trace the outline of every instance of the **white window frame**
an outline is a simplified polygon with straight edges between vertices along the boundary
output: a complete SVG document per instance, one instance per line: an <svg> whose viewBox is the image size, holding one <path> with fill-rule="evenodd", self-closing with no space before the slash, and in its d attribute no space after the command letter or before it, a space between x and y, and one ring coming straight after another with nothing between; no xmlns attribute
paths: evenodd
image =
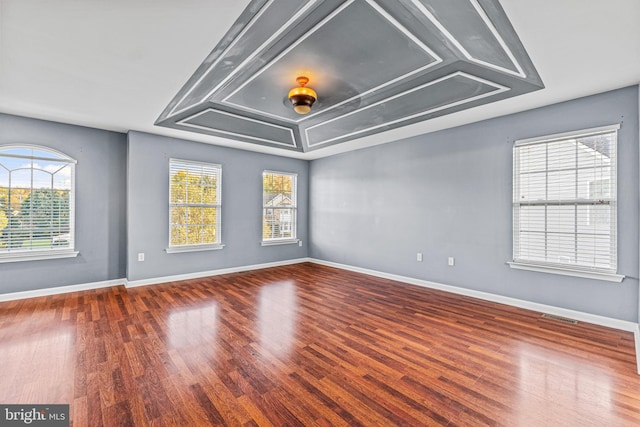
<svg viewBox="0 0 640 427"><path fill-rule="evenodd" d="M515 141L513 152L513 259L507 263L511 268L564 275L615 282L621 282L625 276L617 273L617 187L616 182L617 176L617 132L620 127L619 123L613 125L575 131ZM550 200L538 200L534 202L527 202L523 203L517 199L517 189L519 177L519 167L517 155L518 148L538 144L546 144L602 134L611 134L615 134L614 150L615 154L612 158L611 167L612 181L611 198L605 201L611 208L610 230L611 242L610 248L611 262L611 268L603 268L582 266L575 263L559 263L526 259L519 256L518 240L520 231L518 210L522 206L534 204L573 206L578 204L593 205L596 200L580 199L564 201Z"/></svg>
<svg viewBox="0 0 640 427"><path fill-rule="evenodd" d="M27 156L7 154L1 155L1 157L11 157L33 162L39 160L45 161L50 160L58 162L64 162L68 164L70 168L69 212L69 247L61 249L50 248L26 249L16 249L0 250L0 263L43 260L52 259L69 258L76 257L79 253L75 248L75 172L76 160L57 150L43 146L28 144L22 144L18 145L4 145L0 146L0 154L4 151L10 150L23 149L46 152L51 154L52 157ZM3 165L0 158L0 168L7 170ZM31 167L32 172L35 169Z"/></svg>
<svg viewBox="0 0 640 427"><path fill-rule="evenodd" d="M261 237L262 235L261 245L266 246L288 244L294 244L299 242L297 235L297 182L298 174L296 173L268 170L264 170L262 174L262 214L262 224L264 224L266 213L266 209L279 209L274 207L264 206L264 181L265 175L279 175L292 177L293 181L292 195L293 199L292 202L293 206L281 209L290 209L292 212L292 221L289 223L291 228L291 237L283 238L272 238L264 239L264 225L261 228Z"/></svg>
<svg viewBox="0 0 640 427"><path fill-rule="evenodd" d="M169 191L168 195L169 199L168 208L169 215L168 220L168 247L164 250L168 253L178 253L202 251L216 250L223 249L221 227L222 223L221 219L222 215L222 166L218 164L173 158L169 158ZM182 203L171 203L171 181L172 177L171 172L173 164L187 165L196 169L205 167L216 170L217 179L216 186L217 204L195 204L186 202ZM195 207L216 208L216 242L210 243L175 245L171 243L171 209L178 206L189 207ZM206 225L202 224L203 228Z"/></svg>

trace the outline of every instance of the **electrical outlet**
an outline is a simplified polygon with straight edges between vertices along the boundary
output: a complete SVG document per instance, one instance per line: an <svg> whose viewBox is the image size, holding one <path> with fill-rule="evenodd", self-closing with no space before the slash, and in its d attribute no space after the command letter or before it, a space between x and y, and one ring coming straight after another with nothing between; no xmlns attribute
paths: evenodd
<svg viewBox="0 0 640 427"><path fill-rule="evenodd" d="M138 253L138 261L144 261L145 259L145 254L143 253Z"/></svg>
<svg viewBox="0 0 640 427"><path fill-rule="evenodd" d="M420 252L418 252L416 256L416 260L419 262L422 262L423 260L423 254Z"/></svg>
<svg viewBox="0 0 640 427"><path fill-rule="evenodd" d="M455 263L454 258L455 257L448 257L448 265L450 266L454 266Z"/></svg>
<svg viewBox="0 0 640 427"><path fill-rule="evenodd" d="M298 241L298 246L301 247L303 246L303 242L301 241L302 240Z"/></svg>

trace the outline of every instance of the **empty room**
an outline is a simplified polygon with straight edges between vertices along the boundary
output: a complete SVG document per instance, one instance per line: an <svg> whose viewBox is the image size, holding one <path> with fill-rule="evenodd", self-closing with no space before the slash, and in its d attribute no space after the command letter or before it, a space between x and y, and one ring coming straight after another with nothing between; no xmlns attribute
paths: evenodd
<svg viewBox="0 0 640 427"><path fill-rule="evenodd" d="M636 0L538 2L513 0L110 0L0 0L0 426L638 426L640 421L640 5Z"/></svg>

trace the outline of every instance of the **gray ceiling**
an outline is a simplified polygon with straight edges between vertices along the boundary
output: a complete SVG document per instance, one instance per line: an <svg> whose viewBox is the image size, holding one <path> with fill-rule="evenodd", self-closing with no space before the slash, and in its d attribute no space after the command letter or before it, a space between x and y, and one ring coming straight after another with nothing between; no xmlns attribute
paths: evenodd
<svg viewBox="0 0 640 427"><path fill-rule="evenodd" d="M306 152L480 105L538 90L544 87L522 44L497 0L253 0L224 37L175 97L157 120L157 125L290 150ZM286 96L299 75L310 77L309 85L319 94L310 114L302 116L295 113Z"/></svg>

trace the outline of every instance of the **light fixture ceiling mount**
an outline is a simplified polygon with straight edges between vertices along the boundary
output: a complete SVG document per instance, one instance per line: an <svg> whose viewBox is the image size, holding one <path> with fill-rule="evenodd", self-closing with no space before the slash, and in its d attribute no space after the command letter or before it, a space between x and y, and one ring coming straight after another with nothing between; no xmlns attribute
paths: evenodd
<svg viewBox="0 0 640 427"><path fill-rule="evenodd" d="M300 76L295 80L300 86L294 88L289 91L288 98L292 104L295 112L302 115L307 114L310 112L312 106L317 99L317 93L311 88L305 86L310 80L304 76Z"/></svg>

